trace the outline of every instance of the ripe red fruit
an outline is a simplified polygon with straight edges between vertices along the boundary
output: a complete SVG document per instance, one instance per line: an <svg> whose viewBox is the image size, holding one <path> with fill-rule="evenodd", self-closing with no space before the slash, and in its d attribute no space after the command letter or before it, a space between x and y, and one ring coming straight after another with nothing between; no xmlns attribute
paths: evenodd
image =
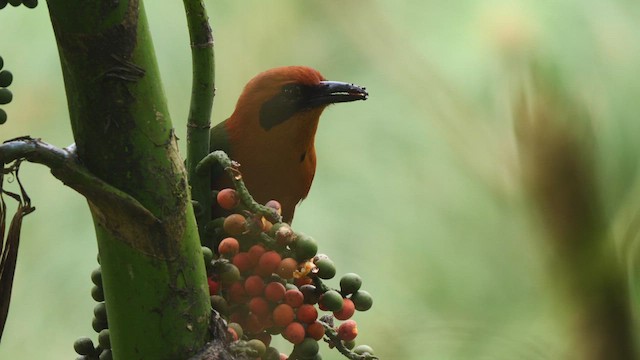
<svg viewBox="0 0 640 360"><path fill-rule="evenodd" d="M298 308L296 313L298 321L303 323L308 324L314 323L317 319L318 313L316 309L313 305L307 304L303 304Z"/></svg>
<svg viewBox="0 0 640 360"><path fill-rule="evenodd" d="M218 253L229 258L238 253L239 251L240 246L238 240L232 237L227 237L221 241L218 247Z"/></svg>
<svg viewBox="0 0 640 360"><path fill-rule="evenodd" d="M244 324L242 324L245 331L250 334L255 334L259 333L264 330L264 328L260 320L257 315L253 314L249 314L246 318Z"/></svg>
<svg viewBox="0 0 640 360"><path fill-rule="evenodd" d="M353 320L347 320L340 325L338 329L338 336L341 340L346 341L350 341L356 338L358 332L356 324L357 323Z"/></svg>
<svg viewBox="0 0 640 360"><path fill-rule="evenodd" d="M212 278L207 278L208 282L209 291L210 295L215 295L219 293L220 287L220 283L211 279Z"/></svg>
<svg viewBox="0 0 640 360"><path fill-rule="evenodd" d="M284 279L288 280L293 278L293 274L297 269L298 263L295 259L291 258L285 258L281 260L276 271L277 274Z"/></svg>
<svg viewBox="0 0 640 360"><path fill-rule="evenodd" d="M258 263L258 262L261 257L266 251L266 250L263 245L257 244L252 246L251 246L248 251L249 256L251 263L251 265L255 267Z"/></svg>
<svg viewBox="0 0 640 360"><path fill-rule="evenodd" d="M232 263L239 269L240 273L245 273L251 270L253 268L252 267L249 254L246 252L238 252L232 259Z"/></svg>
<svg viewBox="0 0 640 360"><path fill-rule="evenodd" d="M294 308L296 308L302 305L304 301L304 296L302 292L296 289L290 289L285 292L284 301L287 304Z"/></svg>
<svg viewBox="0 0 640 360"><path fill-rule="evenodd" d="M266 251L260 258L258 264L257 271L256 271L259 275L266 276L270 275L276 271L282 259L280 255L275 251Z"/></svg>
<svg viewBox="0 0 640 360"><path fill-rule="evenodd" d="M294 317L294 311L292 307L286 304L280 304L274 309L272 314L273 320L275 325L283 327L289 325L293 321Z"/></svg>
<svg viewBox="0 0 640 360"><path fill-rule="evenodd" d="M348 299L349 298L344 298L343 301L343 305L341 310L333 312L335 318L339 320L346 320L352 317L355 312L355 306L352 300Z"/></svg>
<svg viewBox="0 0 640 360"><path fill-rule="evenodd" d="M242 283L242 282L239 281L234 283L227 289L229 301L236 304L243 303L245 299L246 295L246 292Z"/></svg>
<svg viewBox="0 0 640 360"><path fill-rule="evenodd" d="M251 312L260 318L264 318L269 315L270 311L268 302L265 299L261 297L253 297L249 302L249 308Z"/></svg>
<svg viewBox="0 0 640 360"><path fill-rule="evenodd" d="M283 299L284 295L285 295L286 289L281 283L277 282L271 282L265 287L264 292L265 296L268 300L273 302L277 302Z"/></svg>
<svg viewBox="0 0 640 360"><path fill-rule="evenodd" d="M245 280L244 285L245 290L248 295L253 297L261 295L264 289L264 282L261 277L256 275L251 275Z"/></svg>
<svg viewBox="0 0 640 360"><path fill-rule="evenodd" d="M239 214L231 214L225 218L223 224L223 228L226 233L232 236L242 235L247 229L246 221L245 217Z"/></svg>
<svg viewBox="0 0 640 360"><path fill-rule="evenodd" d="M283 337L293 344L298 344L302 343L305 337L305 330L301 323L296 322L292 322L287 326L283 332Z"/></svg>
<svg viewBox="0 0 640 360"><path fill-rule="evenodd" d="M232 210L234 208L239 204L240 200L235 189L227 188L218 192L216 199L221 208L228 210Z"/></svg>
<svg viewBox="0 0 640 360"><path fill-rule="evenodd" d="M306 331L307 335L317 341L321 340L325 334L325 330L323 325L320 322L316 321L313 323L308 325Z"/></svg>

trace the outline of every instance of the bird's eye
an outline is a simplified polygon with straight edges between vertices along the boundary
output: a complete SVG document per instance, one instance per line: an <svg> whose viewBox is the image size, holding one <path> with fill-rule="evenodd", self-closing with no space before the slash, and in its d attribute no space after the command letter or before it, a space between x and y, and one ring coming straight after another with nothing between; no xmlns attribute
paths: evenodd
<svg viewBox="0 0 640 360"><path fill-rule="evenodd" d="M282 93L288 97L298 97L301 93L301 89L299 85L295 84L290 84L292 85L287 85L282 88Z"/></svg>

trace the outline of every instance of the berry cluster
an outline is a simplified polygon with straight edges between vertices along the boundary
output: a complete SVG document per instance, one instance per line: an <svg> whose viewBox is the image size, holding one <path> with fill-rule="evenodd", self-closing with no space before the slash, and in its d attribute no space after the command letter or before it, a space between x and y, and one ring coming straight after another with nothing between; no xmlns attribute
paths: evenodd
<svg viewBox="0 0 640 360"><path fill-rule="evenodd" d="M4 62L1 56L0 59L0 105L9 104L12 100L13 96L11 91L7 87L11 84L13 80L13 76L11 72L7 70L3 70ZM0 108L0 125L5 123L7 119L7 114L4 110ZM0 0L0 8L2 3L2 0Z"/></svg>
<svg viewBox="0 0 640 360"><path fill-rule="evenodd" d="M8 3L9 4L15 7L16 7L22 4L26 7L31 9L35 8L38 4L38 0L0 0L0 9L6 7Z"/></svg>
<svg viewBox="0 0 640 360"><path fill-rule="evenodd" d="M92 321L92 327L98 334L98 344L96 347L90 338L84 337L77 339L74 344L74 349L79 356L76 360L111 360L112 356L110 340L104 294L102 283L102 276L101 269L98 268L91 273L91 279L94 285L91 290L91 296L98 303L94 308L94 317Z"/></svg>
<svg viewBox="0 0 640 360"><path fill-rule="evenodd" d="M358 333L356 322L350 319L356 311L366 311L372 307L372 299L369 293L360 289L363 280L357 274L349 273L340 278L340 290L331 289L322 282L336 276L336 269L329 256L317 254L318 246L314 239L304 234L296 232L287 224L280 222L273 224L261 216L244 209L240 201L241 197L235 189L224 189L217 193L216 199L219 206L234 213L225 217L220 230L221 240L217 246L217 256L207 247L203 248L209 276L208 280L212 307L230 321L228 331L239 346L251 350L246 354L266 360L292 359L320 359L318 341L324 338L332 347L336 347L350 359L374 359L372 349L367 346L354 347L353 341ZM272 335L281 335L295 346L289 357L269 346ZM272 200L265 205L279 213L281 209L278 202ZM333 326L334 319L343 321L338 327ZM319 317L319 311L325 311L327 315Z"/></svg>

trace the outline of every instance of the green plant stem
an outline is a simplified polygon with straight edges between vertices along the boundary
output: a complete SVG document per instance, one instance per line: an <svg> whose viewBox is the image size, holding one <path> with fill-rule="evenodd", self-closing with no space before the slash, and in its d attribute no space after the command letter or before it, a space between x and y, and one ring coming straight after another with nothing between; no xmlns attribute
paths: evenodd
<svg viewBox="0 0 640 360"><path fill-rule="evenodd" d="M209 153L210 145L210 121L215 90L215 79L214 42L204 3L200 0L184 0L187 21L190 37L190 43L192 55L192 86L191 101L187 125L187 169L192 199L200 205L199 211L195 213L200 235L204 234L204 227L211 218L211 201L210 190L211 182L210 173L203 173L196 175L196 165Z"/></svg>

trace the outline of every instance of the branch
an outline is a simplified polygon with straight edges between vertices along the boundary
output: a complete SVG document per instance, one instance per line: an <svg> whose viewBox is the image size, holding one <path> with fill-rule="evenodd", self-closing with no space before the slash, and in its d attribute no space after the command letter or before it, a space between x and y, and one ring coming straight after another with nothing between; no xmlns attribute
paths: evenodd
<svg viewBox="0 0 640 360"><path fill-rule="evenodd" d="M210 145L209 140L210 121L215 90L214 56L212 31L208 22L208 17L203 2L199 0L184 0L191 45L193 73L191 101L187 126L187 167L192 199L200 205L196 217L200 234L203 234L205 224L211 219L210 173L206 173L196 176L196 166L209 152Z"/></svg>
<svg viewBox="0 0 640 360"><path fill-rule="evenodd" d="M62 149L56 147L41 140L28 137L23 137L4 142L0 147L0 163L7 164L20 159L48 166L54 176L65 184L87 198L92 204L103 212L117 211L131 216L137 221L149 224L155 224L160 221L133 197L98 178L81 165L77 159L75 145Z"/></svg>

